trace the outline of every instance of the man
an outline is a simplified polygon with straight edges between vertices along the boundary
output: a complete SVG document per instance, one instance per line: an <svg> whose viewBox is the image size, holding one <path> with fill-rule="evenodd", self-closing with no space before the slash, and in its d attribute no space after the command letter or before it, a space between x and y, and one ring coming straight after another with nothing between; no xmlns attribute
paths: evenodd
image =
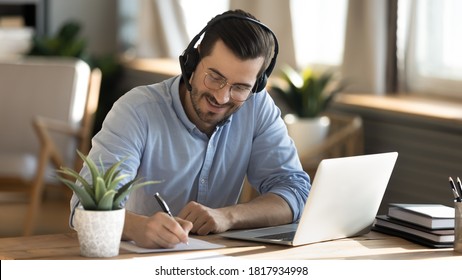
<svg viewBox="0 0 462 280"><path fill-rule="evenodd" d="M126 203L126 216L123 239L135 241L139 246L152 248L161 247L168 248L182 242L187 243L189 232L201 235L223 232L232 229L269 226L290 223L298 220L310 189L309 177L302 169L293 143L280 116L280 112L264 88L267 76L271 73L277 54L277 40L273 33L250 14L238 10L227 12L214 18L191 43L180 58L183 74L154 85L137 87L120 98L108 114L101 130L93 139L90 157L103 162L108 166L130 154L122 167L124 171L147 180L163 180L161 184L151 185L133 192ZM248 203L237 204L245 175L261 195ZM169 206L174 218L165 213L153 197L156 192L160 193ZM198 47L194 46L202 32L204 36ZM75 208L78 202L73 196L70 207ZM85 167L81 173L84 177L90 176Z"/></svg>

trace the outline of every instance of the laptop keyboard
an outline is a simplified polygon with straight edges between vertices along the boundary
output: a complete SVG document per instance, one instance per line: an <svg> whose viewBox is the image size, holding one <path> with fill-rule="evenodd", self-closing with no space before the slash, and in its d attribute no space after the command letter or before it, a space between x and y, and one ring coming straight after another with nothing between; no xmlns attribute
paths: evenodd
<svg viewBox="0 0 462 280"><path fill-rule="evenodd" d="M259 236L256 238L267 239L275 240L288 241L292 241L295 235L296 231L289 231L291 232L286 232L275 234Z"/></svg>

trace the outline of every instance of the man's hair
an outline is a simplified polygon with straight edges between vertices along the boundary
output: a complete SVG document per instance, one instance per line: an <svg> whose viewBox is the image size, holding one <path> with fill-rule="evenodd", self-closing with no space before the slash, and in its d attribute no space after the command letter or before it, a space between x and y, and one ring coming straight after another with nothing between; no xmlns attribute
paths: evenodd
<svg viewBox="0 0 462 280"><path fill-rule="evenodd" d="M260 57L264 57L264 63L258 74L259 77L266 69L269 65L273 56L273 51L275 46L274 35L265 27L250 21L235 17L231 17L216 21L205 33L200 45L200 56L203 57L210 55L215 44L218 40L222 40L227 47L239 58L243 60L250 59L254 59ZM257 20L254 16L241 10L226 11L221 15L232 14L248 17L252 19Z"/></svg>

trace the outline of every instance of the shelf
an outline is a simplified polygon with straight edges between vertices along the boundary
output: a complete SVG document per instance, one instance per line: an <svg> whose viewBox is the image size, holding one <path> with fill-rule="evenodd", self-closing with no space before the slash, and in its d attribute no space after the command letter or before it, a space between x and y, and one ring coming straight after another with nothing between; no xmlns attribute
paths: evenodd
<svg viewBox="0 0 462 280"><path fill-rule="evenodd" d="M33 28L35 34L40 35L45 34L46 30L46 8L47 0L0 0L0 18L5 17L17 17L22 18L24 26Z"/></svg>

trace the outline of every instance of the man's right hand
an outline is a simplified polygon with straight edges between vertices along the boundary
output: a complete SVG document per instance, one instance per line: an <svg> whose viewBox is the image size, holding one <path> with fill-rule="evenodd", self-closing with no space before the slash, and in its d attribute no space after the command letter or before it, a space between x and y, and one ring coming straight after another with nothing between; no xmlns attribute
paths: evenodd
<svg viewBox="0 0 462 280"><path fill-rule="evenodd" d="M125 240L133 240L138 246L146 248L171 248L180 243L188 243L188 235L193 226L191 222L178 218L173 218L163 212L157 212L153 215L149 217L136 214L126 211L125 221L122 239Z"/></svg>

